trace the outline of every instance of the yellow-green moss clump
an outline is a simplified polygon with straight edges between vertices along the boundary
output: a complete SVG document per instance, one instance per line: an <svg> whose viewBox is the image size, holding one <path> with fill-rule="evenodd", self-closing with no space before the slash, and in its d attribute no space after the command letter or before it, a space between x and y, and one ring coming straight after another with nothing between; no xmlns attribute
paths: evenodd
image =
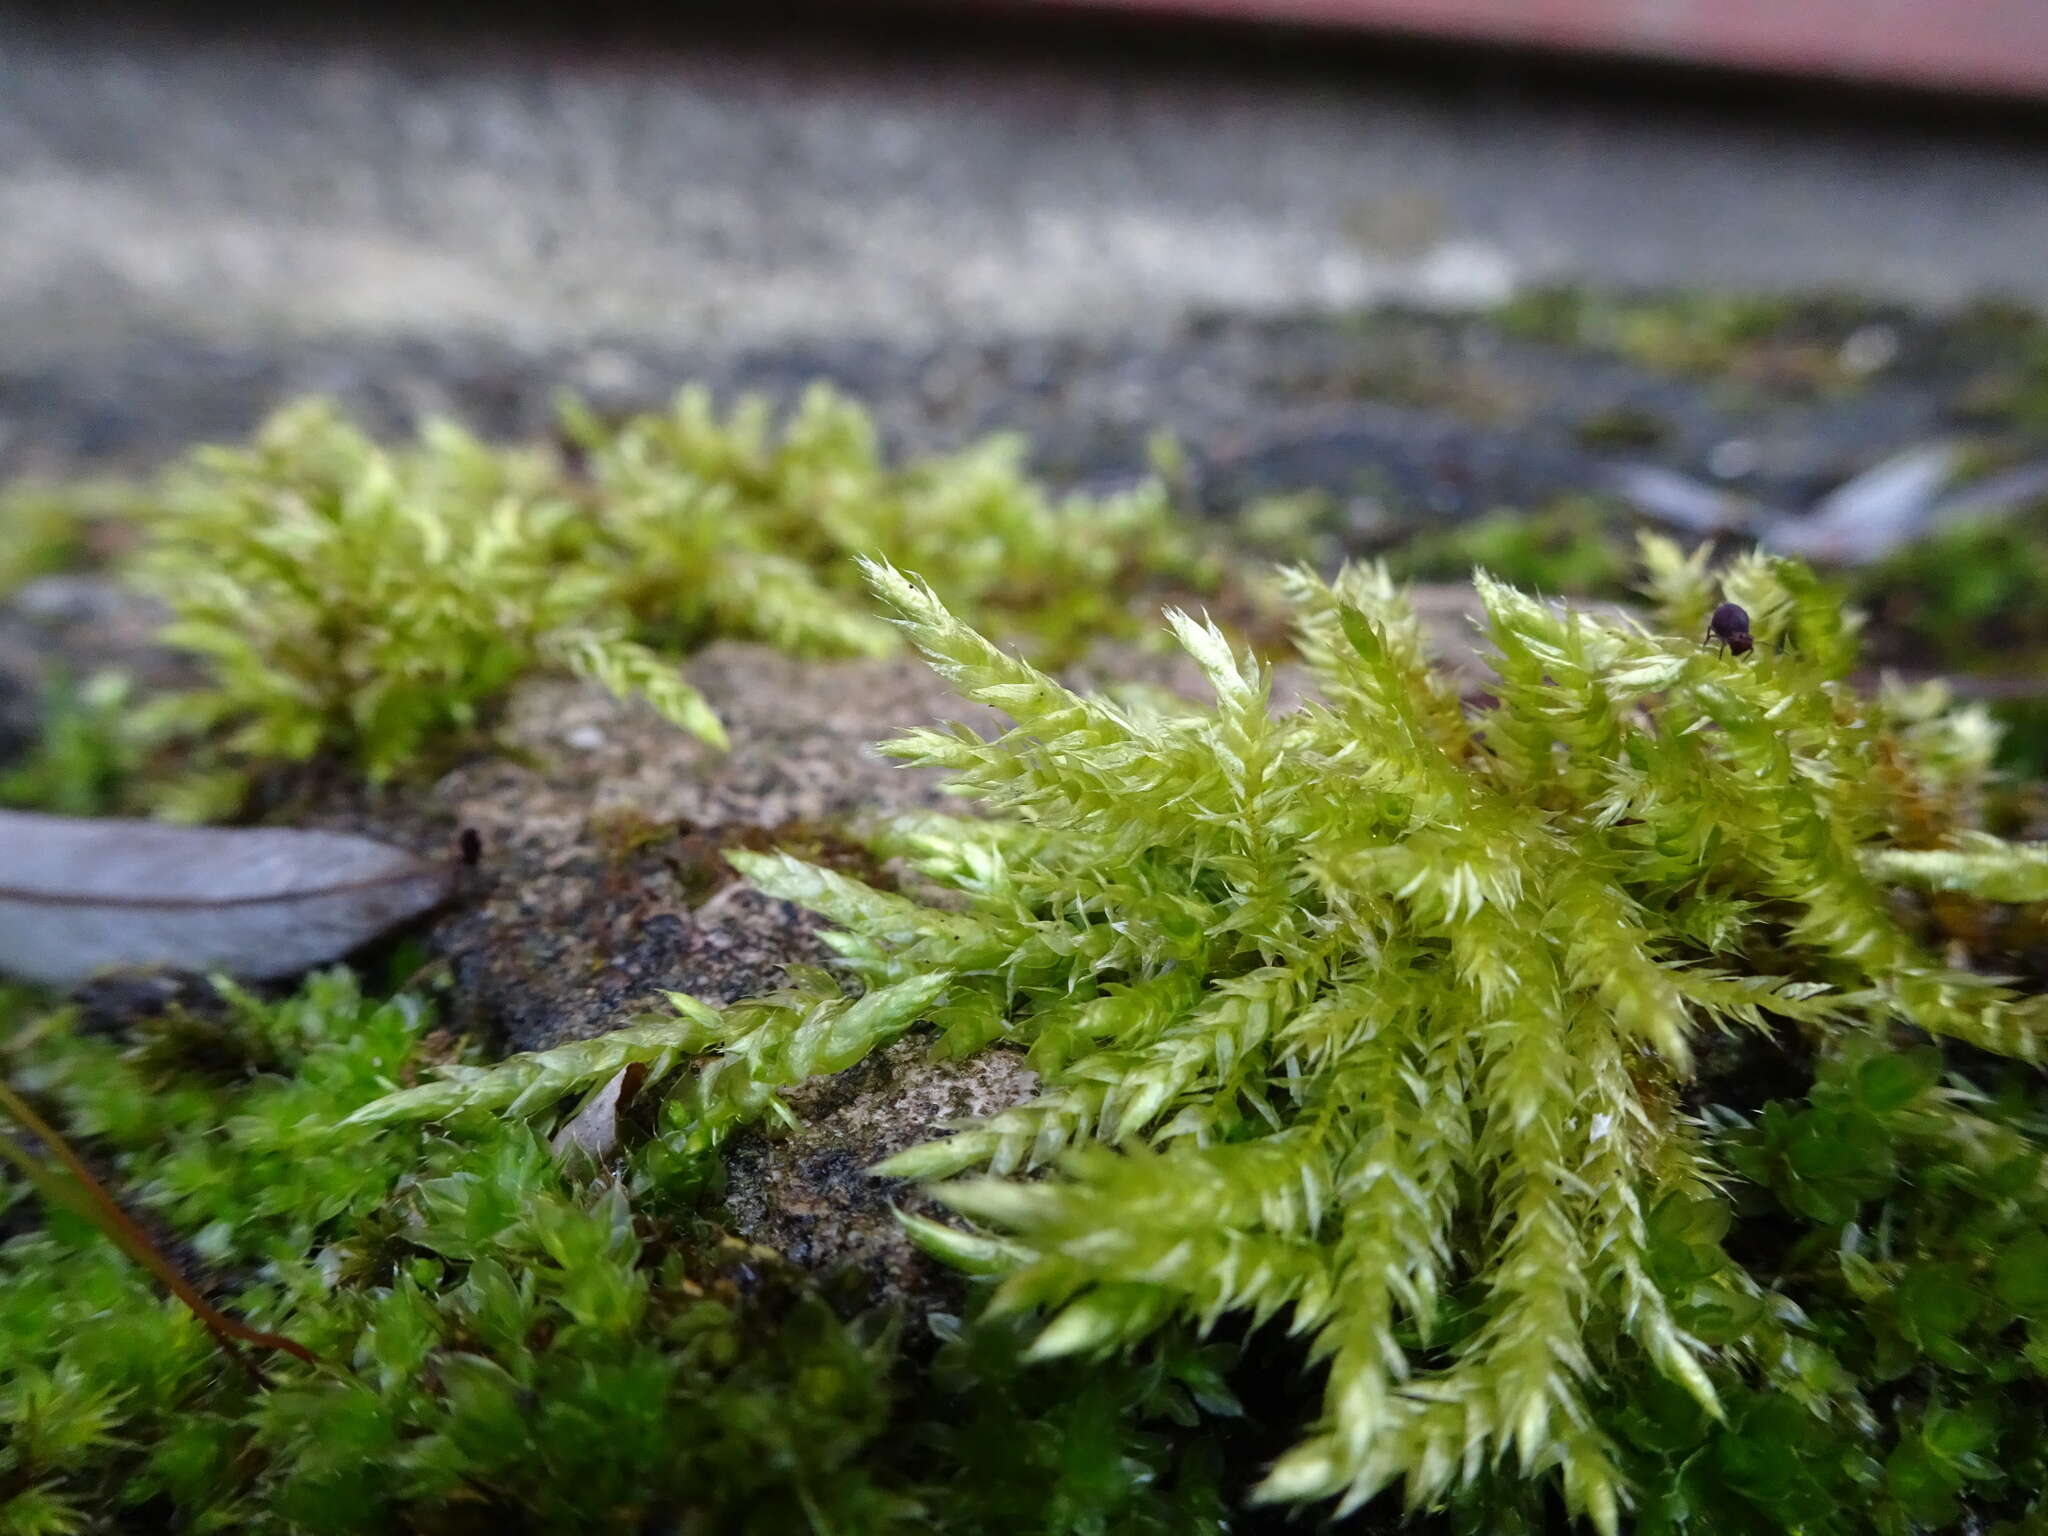
<svg viewBox="0 0 2048 1536"><path fill-rule="evenodd" d="M488 1107L531 1116L634 1065L679 1075L662 1123L676 1145L698 1145L774 1105L780 1085L846 1066L922 1019L944 1052L1022 1046L1044 1082L1039 1099L889 1162L983 1226L912 1225L934 1252L1001 1278L999 1308L1051 1313L1034 1356L1110 1358L1169 1323L1280 1318L1323 1369L1323 1401L1263 1480L1262 1498L1357 1505L1387 1490L1486 1532L1544 1529L1547 1489L1599 1528L1714 1533L1942 1530L1961 1507L2037 1520L2048 1295L2020 1255L2048 1254L2048 1185L2031 1074L1995 1101L1971 1085L2040 1053L2048 1005L1932 953L1907 920L1907 889L1928 886L2006 901L2048 898L2042 851L1970 834L1995 735L1980 712L1849 687L1854 625L1802 566L1752 557L1712 580L1703 559L1647 544L1659 629L1592 621L1479 577L1499 674L1474 706L1428 666L1415 621L1383 572L1290 578L1300 646L1321 698L1284 715L1268 708L1266 673L1209 625L1177 617L1174 628L1215 689L1213 705L1133 708L1073 693L975 633L918 580L875 566L872 579L937 669L1016 726L992 741L963 730L917 730L889 750L950 772L987 818L910 818L879 841L931 883L927 902L781 855L734 855L759 887L831 918L853 987L799 975L787 993L717 1012L680 998L678 1019L416 1087L361 1112L362 1122L415 1122ZM1759 647L1745 659L1699 644L1707 611L1725 596L1747 607Z"/></svg>
<svg viewBox="0 0 2048 1536"><path fill-rule="evenodd" d="M0 600L36 577L100 565L121 542L137 500L133 488L115 481L65 484L21 483L0 491Z"/></svg>
<svg viewBox="0 0 2048 1536"><path fill-rule="evenodd" d="M714 637L756 638L807 655L879 654L899 643L862 591L851 557L868 554L915 564L976 619L1052 658L1127 628L1142 593L1207 587L1215 569L1174 521L1165 490L1154 482L1119 497L1054 499L1023 472L1019 444L998 438L947 457L891 466L864 411L820 387L780 424L765 401L745 400L721 416L701 389L684 391L671 411L604 425L573 406L565 414L572 451L491 447L445 423L429 425L413 445L385 448L317 401L280 411L246 447L198 449L139 499L130 571L173 615L165 639L204 658L208 685L147 709L130 723L138 737L198 742L216 769L339 758L374 781L433 769L481 739L511 685L536 669L564 669L645 698L680 726L717 742L720 724L675 666L688 649ZM17 559L24 572L50 565L62 526L44 500ZM173 798L196 812L233 802L234 778L195 795L191 777Z"/></svg>

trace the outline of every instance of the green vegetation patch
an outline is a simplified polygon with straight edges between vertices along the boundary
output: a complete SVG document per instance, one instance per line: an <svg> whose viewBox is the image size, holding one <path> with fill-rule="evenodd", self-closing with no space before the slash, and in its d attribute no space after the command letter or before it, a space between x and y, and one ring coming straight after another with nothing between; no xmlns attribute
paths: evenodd
<svg viewBox="0 0 2048 1536"><path fill-rule="evenodd" d="M1562 346L1612 352L1656 373L1737 380L1796 393L1852 387L1890 358L1864 357L1846 343L1867 325L1900 323L1903 312L1850 296L1694 291L1611 292L1574 286L1535 287L1510 299L1495 316L1509 333Z"/></svg>
<svg viewBox="0 0 2048 1536"><path fill-rule="evenodd" d="M2009 518L1979 518L1945 527L1869 566L1835 573L1831 581L1841 601L1865 616L1866 661L1918 672L1990 673L2004 678L2011 691L1990 697L1990 707L2004 729L2003 766L2038 777L2048 760L2048 698L2018 684L2048 669L2048 508L2036 507ZM1627 598L1634 568L1633 519L1619 506L1594 498L1570 497L1527 512L1500 509L1451 528L1419 528L1384 553L1389 568L1403 580L1459 580L1475 564L1514 584L1547 594L1607 599Z"/></svg>
<svg viewBox="0 0 2048 1536"><path fill-rule="evenodd" d="M1872 613L1875 634L1889 646L1892 658L1967 670L2021 671L2040 668L2048 652L2048 508L2036 508L2021 517L1970 521L1943 528L1856 575L1856 599Z"/></svg>
<svg viewBox="0 0 2048 1536"><path fill-rule="evenodd" d="M1110 498L1053 499L1023 472L1019 443L997 438L952 456L892 467L859 407L817 388L780 424L765 401L745 399L721 416L701 389L684 391L672 411L605 425L573 406L564 413L573 452L493 448L442 422L405 448L382 447L320 402L283 410L246 447L198 449L140 500L132 574L171 611L165 640L204 659L207 686L130 713L131 757L171 740L202 748L181 754L182 781L137 796L194 815L217 814L236 803L240 773L274 764L340 760L373 782L433 771L482 741L511 686L537 669L565 670L644 698L679 726L719 742L720 723L675 665L689 649L718 636L759 639L805 655L882 655L899 643L862 591L851 557L870 554L916 564L978 620L1049 657L1069 656L1096 636L1127 631L1142 593L1209 588L1217 571L1174 520L1166 491L1156 483ZM24 573L61 558L32 524L21 536Z"/></svg>
<svg viewBox="0 0 2048 1536"><path fill-rule="evenodd" d="M640 1130L628 1150L591 1161L560 1152L522 1123L464 1114L430 1134L348 1125L347 1115L454 1049L418 998L371 998L337 971L272 1004L231 991L219 1012L148 1019L119 1039L87 1028L77 1013L1 1002L0 1060L13 1084L43 1108L233 1314L285 1335L318 1358L229 1353L77 1214L56 1208L42 1221L14 1182L0 1186L0 1532L20 1536L142 1528L250 1532L676 1531L709 1533L1118 1531L1177 1536L1223 1529L1218 1457L1189 1424L1235 1408L1220 1374L1227 1353L1179 1338L1116 1370L1025 1370L1025 1333L1008 1320L904 1326L885 1312L854 1312L765 1252L727 1238L698 1214L716 1162Z"/></svg>
<svg viewBox="0 0 2048 1536"><path fill-rule="evenodd" d="M488 1108L523 1119L633 1068L667 1080L666 1134L686 1141L774 1108L779 1086L846 1066L923 1019L952 1054L1007 1040L1026 1049L1045 1086L1039 1099L885 1163L882 1173L925 1180L975 1227L909 1221L932 1251L999 1280L998 1310L1050 1315L1033 1357L1111 1359L1173 1322L1280 1319L1324 1370L1323 1406L1264 1477L1261 1498L1355 1507L1387 1489L1488 1532L1545 1529L1547 1489L1606 1531L1633 1505L1652 1530L1935 1530L1966 1494L1994 1513L2027 1510L2041 1447L2031 1329L2043 1310L2010 1254L2048 1244L2048 1192L2029 1094L1993 1103L1951 1064L2037 1057L2048 1003L1948 963L1919 937L1914 889L2033 901L2048 897L2048 855L1971 832L1995 734L1979 710L1948 711L1932 691L1864 698L1844 683L1856 650L1840 606L1800 565L1750 556L1713 581L1701 556L1645 543L1660 630L1590 621L1479 577L1500 662L1490 704L1471 711L1427 664L1416 623L1383 571L1289 577L1299 639L1321 702L1275 715L1263 669L1210 626L1177 617L1173 627L1216 691L1213 706L1126 706L1070 692L952 617L928 586L879 566L872 575L935 668L1017 724L993 741L964 730L916 730L889 750L950 772L987 818L909 817L880 841L928 883L929 901L784 855L728 855L764 890L827 915L854 987L800 973L787 993L717 1012L679 997L677 1020L425 1084L362 1111L365 1123L417 1123ZM1760 647L1746 659L1699 645L1707 611L1726 596L1747 607Z"/></svg>
<svg viewBox="0 0 2048 1536"><path fill-rule="evenodd" d="M677 994L673 1016L493 1066L466 1060L415 998L369 998L339 972L274 1005L229 990L218 1010L127 1026L11 1005L7 1076L73 1138L235 1314L312 1352L234 1359L74 1214L3 1210L0 1531L62 1532L136 1521L230 1530L485 1529L1219 1531L1247 1482L1266 1500L1354 1507L1384 1493L1472 1533L1556 1530L1555 1499L1605 1530L1825 1535L2033 1529L2048 1458L2038 1407L2048 1372L2048 1194L2037 1061L2048 1001L1960 967L1928 943L1927 903L2048 900L2048 851L1975 830L1995 731L1927 689L1865 697L1845 683L1856 649L1839 604L1799 565L1749 556L1714 581L1701 556L1646 542L1657 632L1577 616L1480 577L1500 666L1490 703L1471 708L1430 668L1398 589L1376 569L1286 581L1319 702L1276 714L1262 667L1201 622L1172 625L1216 691L1211 706L1076 695L962 623L925 584L874 565L871 578L933 665L1014 729L913 731L890 750L951 772L985 816L910 815L877 836L897 889L785 853L728 852L759 887L830 917L841 971L793 970L784 991L717 1010ZM780 1093L925 1027L941 1055L1021 1047L1042 1079L1038 1099L893 1159L880 1172L927 1181L967 1224L904 1218L929 1250L994 1284L986 1315L912 1339L721 1235L703 1216L727 1136L786 1113ZM1191 1338L1226 1321L1277 1324L1321 1383L1320 1408L1258 1383L1292 1449L1232 1431L1232 1351ZM1727 597L1748 608L1759 648L1740 658L1697 643L1707 609Z"/></svg>
<svg viewBox="0 0 2048 1536"><path fill-rule="evenodd" d="M137 495L132 488L110 481L59 485L25 483L0 491L0 600L36 577L97 566L111 556L125 540Z"/></svg>
<svg viewBox="0 0 2048 1536"><path fill-rule="evenodd" d="M1476 566L1510 583L1544 593L1606 598L1626 596L1637 568L1634 553L1623 545L1624 515L1612 505L1587 497L1568 497L1529 513L1500 508L1449 528L1420 530L1386 554L1388 568L1402 580L1464 581Z"/></svg>

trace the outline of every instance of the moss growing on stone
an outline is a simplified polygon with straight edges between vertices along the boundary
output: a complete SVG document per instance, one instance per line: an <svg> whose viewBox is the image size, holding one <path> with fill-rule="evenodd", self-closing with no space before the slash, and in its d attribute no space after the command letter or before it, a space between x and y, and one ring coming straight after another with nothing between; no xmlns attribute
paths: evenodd
<svg viewBox="0 0 2048 1536"><path fill-rule="evenodd" d="M19 484L0 492L0 600L39 576L75 570L101 563L124 541L134 509L134 489L110 481L60 485Z"/></svg>
<svg viewBox="0 0 2048 1536"><path fill-rule="evenodd" d="M722 727L676 665L691 648L716 637L761 638L800 655L882 654L898 643L860 588L851 557L870 554L916 563L979 620L1053 658L1128 627L1143 592L1207 587L1217 575L1153 483L1116 497L1055 499L1025 474L1017 442L995 439L952 456L892 466L861 408L819 388L782 422L757 398L720 415L702 390L685 390L672 410L605 425L569 407L570 453L490 447L446 423L430 424L412 446L384 448L318 401L281 410L246 447L199 449L138 498L138 545L127 568L171 613L165 641L203 658L205 686L149 705L131 725L142 738L190 742L181 780L134 797L192 816L231 809L246 774L280 764L338 762L373 782L432 773L484 741L511 686L534 671L567 670L644 699L679 726L718 742ZM34 524L8 559L25 575L56 558Z"/></svg>
<svg viewBox="0 0 2048 1536"><path fill-rule="evenodd" d="M1628 591L1636 563L1620 534L1627 521L1612 507L1590 498L1572 497L1529 512L1499 509L1461 525L1440 531L1422 530L1388 552L1387 565L1399 577L1410 580L1461 580L1477 566L1510 583L1542 593L1594 597L1620 597Z"/></svg>
<svg viewBox="0 0 2048 1536"><path fill-rule="evenodd" d="M1979 712L1849 688L1854 626L1803 567L1751 557L1715 581L1701 558L1647 545L1659 631L1562 612L1482 577L1498 674L1475 709L1431 672L1402 599L1382 572L1291 578L1301 646L1322 697L1284 716L1267 708L1265 672L1204 624L1174 621L1217 702L1137 708L1070 692L960 623L924 584L879 567L873 577L927 656L968 698L1016 721L1005 735L917 730L890 750L951 771L989 819L909 818L882 840L930 886L895 894L788 856L733 856L762 888L831 918L854 988L799 973L786 993L720 1011L678 998L679 1019L428 1083L363 1110L363 1121L407 1123L494 1108L523 1120L630 1069L672 1084L663 1117L669 1145L704 1149L813 1073L838 1070L927 1020L947 1053L1021 1044L1043 1080L1038 1099L884 1164L883 1173L925 1180L980 1229L912 1222L932 1251L1000 1279L999 1308L1050 1315L1034 1358L1111 1360L1174 1321L1282 1318L1325 1372L1324 1405L1263 1481L1263 1498L1357 1506L1389 1489L1485 1531L1543 1530L1551 1496L1608 1531L1635 1505L1653 1530L1938 1530L1951 1507L2023 1516L2041 1438L2027 1412L2044 1370L1982 1364L2048 1314L2002 1254L2048 1243L2048 1200L2030 1076L1992 1104L1977 1086L1994 1056L2032 1062L2048 1023L2044 1005L1925 948L1895 891L1937 888L2004 902L2048 897L2043 854L1971 832L1994 735ZM1706 611L1725 596L1745 605L1762 645L1744 659L1699 644Z"/></svg>

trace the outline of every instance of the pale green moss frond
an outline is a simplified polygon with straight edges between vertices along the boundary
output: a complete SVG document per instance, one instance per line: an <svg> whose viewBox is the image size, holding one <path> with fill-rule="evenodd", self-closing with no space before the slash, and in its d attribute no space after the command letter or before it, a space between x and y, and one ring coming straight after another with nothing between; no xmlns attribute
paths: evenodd
<svg viewBox="0 0 2048 1536"><path fill-rule="evenodd" d="M1210 709L1136 718L1064 688L987 644L917 581L877 566L872 576L940 670L1017 724L991 741L970 730L917 733L898 750L949 770L998 819L992 829L908 822L893 842L980 919L1029 924L1038 938L996 989L974 992L982 1029L1025 1044L1044 1081L1038 1098L888 1161L880 1172L924 1179L987 1170L938 1192L1013 1244L1004 1298L1051 1314L1042 1353L1105 1351L1134 1339L1165 1316L1287 1315L1328 1371L1322 1421L1273 1468L1264 1496L1357 1504L1396 1482L1413 1505L1440 1501L1504 1464L1558 1482L1572 1508L1611 1531L1630 1500L1617 1449L1598 1425L1597 1383L1636 1360L1715 1415L1735 1361L1785 1357L1782 1323L1688 1211L1721 1208L1723 1179L1679 1103L1703 1031L1785 1024L1877 1049L1896 1015L2016 1055L2033 1051L2036 1005L1937 966L1887 905L1884 839L1928 793L1950 796L1977 771L1967 729L1933 710L1860 699L1838 683L1851 628L1798 568L1756 559L1736 572L1778 645L1748 658L1537 601L1480 578L1500 665L1490 704L1468 711L1426 669L1418 630L1381 573L1286 578L1323 702L1279 717L1265 709L1263 676L1196 620L1170 621L1215 689ZM875 913L829 892L819 906L896 954L961 920L956 910ZM1653 548L1654 582L1674 609L1714 598L1702 561ZM1677 1278L1657 1255L1676 1221L1703 1269ZM1701 1307L1751 1321L1710 1345L1691 1330ZM1751 947L1830 973L1755 969ZM1983 850L2009 881L2029 862Z"/></svg>
<svg viewBox="0 0 2048 1536"><path fill-rule="evenodd" d="M1001 1302L1048 1318L1035 1355L1094 1355L1130 1346L1169 1319L1284 1318L1323 1372L1322 1410L1271 1470L1260 1496L1353 1508L1394 1486L1411 1506L1457 1502L1506 1476L1555 1485L1572 1511L1612 1532L1634 1496L1605 1399L1613 1380L1657 1380L1706 1423L1762 1368L1825 1407L1827 1388L1804 1382L1797 1313L1723 1253L1731 1179L1685 1104L1707 1035L1799 1027L1826 1060L1882 1063L1869 1091L1889 1103L1936 1103L1926 1070L1895 1044L1899 1020L2020 1058L2048 1031L2039 1001L1943 964L1907 926L1888 887L1903 882L2004 897L2036 893L2040 850L1966 839L1940 855L1897 845L1938 814L1950 836L1980 768L1968 729L1923 700L1863 699L1839 680L1850 629L1800 569L1760 559L1738 569L1775 645L1747 657L1563 609L1480 579L1500 662L1488 702L1465 705L1426 672L1419 635L1381 574L1287 578L1324 702L1275 715L1262 669L1200 620L1168 621L1210 681L1213 703L1139 715L1063 686L958 619L929 586L878 561L869 574L918 646L969 697L1015 722L992 738L969 728L913 732L892 750L950 771L988 820L911 815L876 837L926 885L901 895L776 854L735 857L761 888L821 912L863 993L851 1006L815 978L718 1018L695 1072L671 1075L671 1134L708 1145L804 1072L837 1070L920 1018L952 1055L1000 1040L1023 1051L1041 1080L1036 1096L887 1160L877 1173L924 1180L976 1230L913 1225L918 1243L980 1273L1002 1273ZM1670 553L1656 578L1674 604L1697 604L1705 567Z"/></svg>
<svg viewBox="0 0 2048 1536"><path fill-rule="evenodd" d="M568 453L490 446L446 422L428 422L411 445L382 446L321 401L278 411L246 447L198 449L133 500L133 573L173 614L164 638L201 658L207 686L155 716L236 770L332 756L376 780L433 772L488 738L514 686L532 673L563 669L649 701L670 722L717 744L725 738L711 708L678 671L687 651L718 637L761 640L805 656L881 656L901 642L864 587L855 557L889 558L919 570L965 614L1046 656L1065 659L1098 636L1126 631L1146 594L1214 589L1220 577L1154 484L1122 496L1054 501L1025 474L1016 443L1001 441L904 467L887 462L866 413L828 391L813 391L782 421L762 400L743 400L721 416L703 390L686 390L672 409L607 425L573 404L564 408ZM105 495L81 487L9 503L37 521L0 549L0 586L41 568L99 524ZM140 797L180 796L176 784Z"/></svg>
<svg viewBox="0 0 2048 1536"><path fill-rule="evenodd" d="M2048 901L2048 843L2014 844L1979 834L1964 840L1959 848L1939 850L1870 849L1864 856L1865 865L1878 879L1930 890L1958 892L1995 902L2028 903Z"/></svg>
<svg viewBox="0 0 2048 1536"><path fill-rule="evenodd" d="M718 1012L683 994L670 994L676 1015L535 1053L526 1053L487 1067L456 1065L443 1068L438 1080L388 1094L355 1111L345 1123L376 1124L441 1120L471 1108L522 1116L558 1106L566 1097L589 1090L630 1066L644 1067L652 1078L660 1078L679 1061L707 1048L720 1037L722 1022Z"/></svg>
<svg viewBox="0 0 2048 1536"><path fill-rule="evenodd" d="M1658 624L1666 632L1682 637L1703 636L1712 610L1723 600L1719 586L1709 567L1713 545L1703 542L1688 553L1666 536L1645 531L1638 534L1638 554L1645 575L1640 588L1651 601Z"/></svg>
<svg viewBox="0 0 2048 1536"><path fill-rule="evenodd" d="M772 995L718 1010L680 993L667 994L676 1015L542 1051L523 1053L487 1067L445 1067L439 1080L378 1098L349 1117L349 1123L380 1124L441 1120L474 1108L525 1117L557 1108L564 1100L598 1086L631 1065L645 1068L649 1080L662 1078L685 1061L706 1057L675 1096L686 1107L690 1139L700 1146L714 1146L731 1127L757 1118L775 1108L781 1088L851 1066L928 1014L953 979L944 971L923 974L852 997L811 992Z"/></svg>

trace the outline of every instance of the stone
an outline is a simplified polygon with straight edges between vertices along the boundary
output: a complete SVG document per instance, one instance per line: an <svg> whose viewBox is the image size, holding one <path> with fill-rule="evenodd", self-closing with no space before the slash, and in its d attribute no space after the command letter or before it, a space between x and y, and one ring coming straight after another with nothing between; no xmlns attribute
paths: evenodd
<svg viewBox="0 0 2048 1536"><path fill-rule="evenodd" d="M911 1184L872 1177L866 1170L888 1157L938 1136L954 1121L991 1116L1034 1095L1038 1079L1015 1051L995 1047L963 1062L930 1060L928 1039L913 1033L844 1072L806 1082L784 1096L799 1123L789 1130L753 1129L735 1139L727 1152L725 1209L739 1235L777 1249L793 1262L811 1269L851 1268L865 1275L872 1299L909 1297L942 1305L958 1295L959 1277L915 1247L893 1215L898 1207L936 1218L945 1212Z"/></svg>
<svg viewBox="0 0 2048 1536"><path fill-rule="evenodd" d="M961 701L916 659L800 662L759 645L721 642L692 657L685 670L725 722L731 749L723 753L683 733L647 708L572 679L533 679L516 691L500 728L505 750L454 770L415 802L343 809L330 819L421 845L472 828L483 846L471 889L424 932L426 945L449 966L456 1023L509 1050L535 1049L602 1033L666 1007L661 993L677 989L722 1004L775 988L789 964L826 962L813 915L745 888L722 859L724 848L784 846L871 877L888 878L841 829L852 818L947 804L934 775L884 759L872 746L908 726L955 718L993 729L995 716ZM747 1130L728 1158L726 1208L736 1232L812 1269L848 1269L872 1297L935 1306L957 1296L957 1282L912 1246L891 1213L892 1202L924 1197L865 1174L873 1162L938 1134L949 1119L992 1113L1028 1097L1035 1079L1015 1053L995 1049L965 1063L928 1061L929 1036L917 1031L865 1063L789 1090L795 1131Z"/></svg>
<svg viewBox="0 0 2048 1536"><path fill-rule="evenodd" d="M874 743L913 725L958 717L989 727L995 717L961 702L915 659L804 662L757 645L721 641L691 659L686 671L724 721L732 745L724 753L682 732L639 703L618 700L594 685L563 678L530 679L511 699L499 732L504 750L457 768L415 801L344 806L324 819L416 846L447 843L460 828L476 832L482 848L472 888L425 936L453 971L458 1022L511 1050L537 1049L604 1032L665 1006L661 993L679 989L721 1004L773 988L790 962L823 963L811 915L741 887L721 855L726 847L787 847L865 872L866 855L841 830L849 817L945 804L934 775L900 766L873 751Z"/></svg>

